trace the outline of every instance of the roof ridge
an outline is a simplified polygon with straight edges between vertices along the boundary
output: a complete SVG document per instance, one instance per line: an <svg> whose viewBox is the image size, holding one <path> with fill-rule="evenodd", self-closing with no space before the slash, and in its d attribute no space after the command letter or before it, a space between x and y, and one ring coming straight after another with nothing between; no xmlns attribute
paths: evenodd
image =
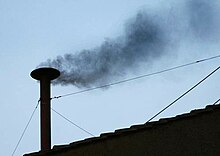
<svg viewBox="0 0 220 156"><path fill-rule="evenodd" d="M64 145L54 145L50 152L54 152L60 150L66 149L67 148L71 148L82 145L92 143L95 141L103 140L110 138L117 137L123 134L129 134L134 132L138 132L142 130L151 129L157 127L161 125L167 124L175 121L184 119L186 118L195 117L201 114L202 113L209 113L214 111L212 110L220 109L220 105L219 104L217 105L208 105L204 108L191 110L189 113L186 113L167 118L162 118L156 121L147 122L143 124L133 125L127 128L117 129L113 132L109 132L100 134L100 136L96 137L88 138L74 142ZM41 152L37 152L35 153L39 153Z"/></svg>
<svg viewBox="0 0 220 156"><path fill-rule="evenodd" d="M101 135L97 137L87 138L86 139L75 142L70 143L69 145L72 145L76 143L78 144L80 141L80 143L85 141L98 140L102 138L106 138L110 136L120 135L122 133L132 132L138 130L152 128L159 125L164 124L166 124L172 121L177 121L175 120L183 119L185 118L199 115L199 114L208 112L213 111L213 109L219 108L220 110L220 105L208 105L204 108L196 109L192 110L188 113L186 113L174 116L175 117L166 118L162 118L156 121L147 122L143 124L133 125L127 128L117 129L113 132L109 132L100 134Z"/></svg>

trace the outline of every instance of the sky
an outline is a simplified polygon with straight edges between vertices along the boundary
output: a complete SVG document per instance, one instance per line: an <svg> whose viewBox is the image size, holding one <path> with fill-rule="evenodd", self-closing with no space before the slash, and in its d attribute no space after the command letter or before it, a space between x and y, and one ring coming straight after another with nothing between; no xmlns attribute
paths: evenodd
<svg viewBox="0 0 220 156"><path fill-rule="evenodd" d="M18 141L39 99L39 84L30 77L30 72L40 66L50 66L58 68L63 76L52 84L52 97L76 92L101 85L111 83L180 65L215 56L220 55L220 3L216 0L211 1L201 0L170 0L166 1L160 0L113 0L109 1L99 0L88 1L84 0L29 0L0 0L0 64L1 68L0 75L1 90L0 117L1 126L0 131L1 148L0 155L12 155ZM108 132L112 132L117 129L130 127L132 125L143 124L150 118L219 66L219 59L214 59L209 61L160 74L128 82L105 88L52 100L52 108L96 136ZM188 112L194 109L204 108L208 105L214 103L219 97L220 86L218 85L220 74L220 70L203 83L156 118L154 120L162 118L171 117ZM52 145L62 145L92 137L63 119L52 111ZM39 106L29 126L26 131L14 155L18 156L40 150L39 115Z"/></svg>

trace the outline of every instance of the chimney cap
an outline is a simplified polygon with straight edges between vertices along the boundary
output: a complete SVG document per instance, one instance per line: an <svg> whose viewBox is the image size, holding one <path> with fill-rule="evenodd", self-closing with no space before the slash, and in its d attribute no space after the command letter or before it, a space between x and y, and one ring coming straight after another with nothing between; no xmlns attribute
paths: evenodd
<svg viewBox="0 0 220 156"><path fill-rule="evenodd" d="M41 80L43 76L44 78L45 76L50 80L52 80L58 78L60 75L60 71L54 68L48 67L42 67L44 68L39 68L32 71L30 75L31 75L31 77L37 80Z"/></svg>

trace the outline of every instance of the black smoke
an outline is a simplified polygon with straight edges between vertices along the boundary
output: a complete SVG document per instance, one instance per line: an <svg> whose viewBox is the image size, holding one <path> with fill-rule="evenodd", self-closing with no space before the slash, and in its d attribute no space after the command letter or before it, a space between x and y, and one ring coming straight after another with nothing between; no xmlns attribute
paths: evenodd
<svg viewBox="0 0 220 156"><path fill-rule="evenodd" d="M41 66L48 66L57 68L61 71L61 75L55 82L54 80L54 84L69 85L69 84L74 85L78 87L89 87L109 83L114 79L124 75L128 72L138 69L141 63L149 63L153 60L161 56L164 52L164 48L166 44L166 38L163 33L162 26L155 20L144 12L139 12L136 17L131 19L127 22L124 35L117 38L113 40L106 40L101 46L94 49L84 50L77 54L66 54L63 56L59 56L53 60L49 60L45 63L42 63Z"/></svg>
<svg viewBox="0 0 220 156"><path fill-rule="evenodd" d="M58 68L61 72L61 76L53 82L54 84L69 85L73 85L79 87L91 87L106 84L118 79L120 77L122 77L128 73L138 70L142 65L149 66L163 56L168 55L168 51L166 48L173 43L177 43L173 41L182 36L180 34L188 35L190 33L201 39L209 37L214 33L217 25L215 21L217 16L213 10L215 7L213 2L202 0L188 0L184 2L186 8L182 7L182 14L175 15L175 13L180 7L172 6L170 13L158 15L159 14L150 14L145 11L139 11L136 16L128 20L125 25L124 34L114 39L105 40L100 46L93 49L84 50L79 53L71 54L66 54L63 56L57 56L57 58L44 62L39 66L48 66Z"/></svg>
<svg viewBox="0 0 220 156"><path fill-rule="evenodd" d="M188 14L189 18L189 26L191 29L193 34L199 39L207 41L210 40L212 41L217 38L219 39L219 35L220 18L219 13L220 15L219 8L219 1L213 0L210 1L206 0L188 0L186 4L187 10L186 10Z"/></svg>

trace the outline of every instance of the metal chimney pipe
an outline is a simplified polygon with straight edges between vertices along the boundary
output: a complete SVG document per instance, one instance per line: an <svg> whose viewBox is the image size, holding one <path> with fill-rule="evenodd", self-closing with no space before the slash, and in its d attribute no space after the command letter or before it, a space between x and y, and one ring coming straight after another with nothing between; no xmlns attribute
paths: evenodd
<svg viewBox="0 0 220 156"><path fill-rule="evenodd" d="M50 91L50 84L51 80L58 78L60 76L60 72L56 69L52 68L39 68L37 69L32 71L30 75L33 78L40 81L40 111L41 137L41 151L43 151L51 149L51 107L50 100L51 102Z"/></svg>

